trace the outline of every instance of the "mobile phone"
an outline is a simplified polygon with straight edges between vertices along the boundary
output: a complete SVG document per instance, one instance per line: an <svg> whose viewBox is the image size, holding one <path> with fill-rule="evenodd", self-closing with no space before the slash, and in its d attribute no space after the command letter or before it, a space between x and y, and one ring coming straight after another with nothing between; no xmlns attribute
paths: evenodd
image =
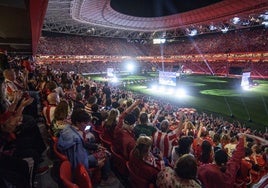
<svg viewBox="0 0 268 188"><path fill-rule="evenodd" d="M91 128L90 124L89 126L88 124L85 129L85 131L92 129Z"/></svg>

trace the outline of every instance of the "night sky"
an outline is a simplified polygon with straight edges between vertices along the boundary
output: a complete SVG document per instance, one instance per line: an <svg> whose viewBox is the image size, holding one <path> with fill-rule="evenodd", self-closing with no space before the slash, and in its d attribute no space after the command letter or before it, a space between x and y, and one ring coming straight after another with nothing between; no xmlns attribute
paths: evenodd
<svg viewBox="0 0 268 188"><path fill-rule="evenodd" d="M199 8L204 7L208 5L222 1L223 0L111 0L111 7L115 10L121 13L128 15L140 17L157 17L166 16L174 14L186 12L192 10Z"/></svg>

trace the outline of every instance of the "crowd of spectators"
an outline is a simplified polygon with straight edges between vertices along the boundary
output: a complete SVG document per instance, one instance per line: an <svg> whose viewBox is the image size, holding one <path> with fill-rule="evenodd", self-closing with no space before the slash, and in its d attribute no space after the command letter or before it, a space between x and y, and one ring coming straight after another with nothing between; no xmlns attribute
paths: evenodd
<svg viewBox="0 0 268 188"><path fill-rule="evenodd" d="M223 54L236 53L263 52L267 51L267 29L259 27L247 29L231 31L226 33L222 33L203 35L196 37L179 38L170 43L165 44L161 47L150 43L145 44L129 43L123 39L113 39L76 36L43 36L40 41L37 53L41 55L94 55L115 56L129 56L133 57L144 56L168 56L193 54ZM226 56L227 60L192 60L190 58L177 63L172 63L164 62L166 71L174 70L173 67L184 65L184 70L193 73L214 75L229 76L229 67L239 67L244 70L251 72L251 76L257 78L267 78L268 74L266 61L246 60L229 60ZM87 62L87 60L70 59L66 56L66 60L58 61L51 60L42 63L51 64L52 70L62 70L66 72L83 73L99 73L106 72L107 68L112 68L121 73L124 69L123 62L115 61L109 61L93 60ZM152 70L162 70L162 62L158 62L142 61L140 64L141 70L151 71Z"/></svg>
<svg viewBox="0 0 268 188"><path fill-rule="evenodd" d="M181 71L186 74L203 74L208 75L229 76L234 73L230 73L230 67L234 67L241 68L242 71L247 72L251 72L251 78L259 78L263 79L268 77L268 64L265 62L254 62L250 61L244 62L239 62L217 61L216 62L210 61L192 61L190 60L188 61L172 63L164 63L164 70L168 72L179 72ZM64 61L60 62L56 61L57 62L44 63L42 67L48 66L50 70L68 72L82 74L101 74L106 73L108 68L113 68L114 72L118 73L128 71L124 63L114 62L84 62L74 61L76 62ZM139 73L149 72L153 72L162 71L162 63L143 62L143 63L138 64Z"/></svg>
<svg viewBox="0 0 268 188"><path fill-rule="evenodd" d="M144 96L105 83L93 81L82 76L81 73L104 73L109 67L119 72L124 71L121 62L87 62L72 61L47 63L42 65L32 64L28 61L15 58L11 60L5 57L5 64L1 63L1 88L0 135L0 186L11 184L17 186L31 187L38 172L39 164L46 146L40 134L36 120L45 119L42 123L46 124L48 133L59 138L58 149L65 154L72 163L73 169L79 161L88 168L93 167L102 167L102 182L109 184L114 182L110 177L109 148L104 149L100 144L98 138L100 130L116 146L115 150L123 156L133 171L144 179L160 187L175 186L215 187L218 183L223 187L245 187L257 183L268 172L268 151L267 147L268 129L264 132L246 127L239 122L229 122L220 117L196 111L183 113L179 111L180 107L151 96ZM102 38L72 36L54 37L45 36L40 39L38 54L45 55L86 55L151 56L185 54L245 52L260 52L267 51L267 30L262 28L253 28L218 34L204 35L198 37L182 38L163 46L148 44L129 43L123 39L115 39L109 40ZM268 65L264 62L233 62L219 61L215 62L197 61L190 61L184 62L165 64L166 70L172 70L178 66L182 71L190 70L195 73L219 75L228 75L229 67L235 66L244 68L251 71L254 76L263 77L267 76ZM159 63L144 62L140 64L142 70L161 70L163 64ZM88 153L85 146L94 145L95 150L105 150L100 159L94 152ZM32 174L28 163L26 158L31 158L34 164ZM69 146L79 145L80 155ZM76 138L67 143L65 136L71 136ZM88 128L89 122L95 130Z"/></svg>
<svg viewBox="0 0 268 188"><path fill-rule="evenodd" d="M160 56L162 55L167 56L171 55L194 54L221 53L240 52L263 52L267 51L268 42L267 35L267 29L263 28L252 28L240 30L230 31L226 33L222 33L203 35L196 37L185 37L171 40L174 42L168 42L160 47L159 45L155 45L151 43L144 44L134 43L128 43L126 39L112 39L93 37L74 36L70 35L61 37L45 36L41 37L39 42L37 54L44 55L109 55L130 56L134 57L139 56Z"/></svg>
<svg viewBox="0 0 268 188"><path fill-rule="evenodd" d="M106 131L112 143L116 143L116 151L124 156L129 163L129 167L142 178L160 187L167 187L166 182L173 182L173 185L214 187L217 183L223 187L244 187L257 183L267 172L267 130L263 132L246 127L239 122L229 122L220 117L196 111L183 113L177 105L168 103L152 96L145 96L128 91L123 88L115 87L106 82L95 82L80 75L67 73L63 71L55 72L48 69L40 70L38 66L34 69L24 63L17 67L17 75L25 75L21 81L17 76L14 81L7 77L2 81L1 100L6 102L1 104L1 149L1 163L14 160L22 166L18 169L1 166L1 170L10 170L16 173L20 179L18 180L8 174L1 175L5 182L16 184L22 180L29 187L29 176L22 170L27 163L23 162L23 156L32 157L35 162L35 170L38 166L39 158L45 147L35 123L28 124L20 121L29 120L31 115L23 109L34 101L31 96L24 96L19 91L15 94L6 88L6 82L21 82L27 88L31 87L34 91L40 93L41 112L46 119L45 123L50 133L59 138L58 148L68 157L74 168L78 161L88 167L102 167L102 183L107 185L115 182L109 176L109 157L107 153L100 156L86 151L90 144L95 144L95 150L103 147L98 144L99 133L93 130ZM22 140L34 133L35 137L31 137L30 141L40 146L24 144L22 147L32 151L22 155L20 152ZM115 113L112 124L108 124L108 117ZM22 97L21 106L14 110L12 106L16 105ZM36 78L34 83L28 80L30 73ZM15 143L13 153L7 145L11 143ZM5 67L4 73L13 71L12 67ZM74 140L65 139L72 134L76 135ZM90 122L94 129L86 129ZM73 147L78 147L79 143L79 155ZM14 140L9 141L10 135ZM49 111L48 109L53 109L54 113ZM13 123L9 121L19 119ZM10 97L6 97L9 91ZM50 105L57 108L49 108ZM5 116L10 113L14 115Z"/></svg>

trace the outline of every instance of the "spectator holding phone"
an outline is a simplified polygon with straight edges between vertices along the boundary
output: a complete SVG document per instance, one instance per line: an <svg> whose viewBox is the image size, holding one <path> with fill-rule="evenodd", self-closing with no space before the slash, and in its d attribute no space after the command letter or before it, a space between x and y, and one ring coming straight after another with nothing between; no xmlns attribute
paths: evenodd
<svg viewBox="0 0 268 188"><path fill-rule="evenodd" d="M103 153L100 156L99 150L103 149L102 147L94 143L87 137L85 129L89 125L91 120L91 116L83 109L78 109L72 112L71 119L71 125L66 125L64 129L60 133L58 144L58 149L66 155L70 161L74 170L79 163L81 163L87 168L97 167L101 168L102 172L102 180L101 184L106 185L113 184L116 180L110 176L110 162L108 156Z"/></svg>

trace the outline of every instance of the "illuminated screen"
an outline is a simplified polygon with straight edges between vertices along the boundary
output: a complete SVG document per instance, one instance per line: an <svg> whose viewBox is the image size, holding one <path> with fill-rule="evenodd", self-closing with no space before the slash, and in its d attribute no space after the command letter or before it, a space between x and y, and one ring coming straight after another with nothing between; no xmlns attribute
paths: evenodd
<svg viewBox="0 0 268 188"><path fill-rule="evenodd" d="M167 72L159 71L159 84L163 85L176 86L176 72Z"/></svg>
<svg viewBox="0 0 268 188"><path fill-rule="evenodd" d="M114 76L114 72L113 74L114 71L113 68L107 68L107 76L109 77L113 77Z"/></svg>
<svg viewBox="0 0 268 188"><path fill-rule="evenodd" d="M242 75L241 85L242 87L249 86L249 82L250 74L252 73L248 72L244 72Z"/></svg>

